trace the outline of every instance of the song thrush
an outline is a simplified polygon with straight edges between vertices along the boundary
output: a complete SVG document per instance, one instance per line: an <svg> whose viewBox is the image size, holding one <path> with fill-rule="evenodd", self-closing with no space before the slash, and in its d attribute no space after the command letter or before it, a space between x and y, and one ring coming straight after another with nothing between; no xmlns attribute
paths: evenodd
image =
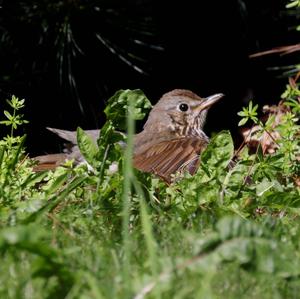
<svg viewBox="0 0 300 299"><path fill-rule="evenodd" d="M171 182L171 175L179 171L188 171L193 175L197 169L199 164L199 157L201 153L207 146L209 139L203 131L203 128L209 107L221 98L224 94L216 94L203 99L191 91L182 89L175 89L163 95L151 111L142 131L134 136L134 140L133 163L134 167L142 171L156 174L167 182ZM74 146L70 154L62 154L59 158L55 155L41 156L36 158L39 162L38 171L47 168L51 168L51 164L55 166L67 158L74 158L79 161L82 160L78 147L76 147L76 132L73 132L49 128L49 129L63 138L71 142ZM86 132L96 141L99 134L99 130L91 130Z"/></svg>

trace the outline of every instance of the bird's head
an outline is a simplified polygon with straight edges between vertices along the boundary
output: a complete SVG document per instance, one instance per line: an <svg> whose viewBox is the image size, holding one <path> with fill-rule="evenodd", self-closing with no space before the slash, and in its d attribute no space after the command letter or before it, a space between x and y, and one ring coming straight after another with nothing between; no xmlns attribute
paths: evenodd
<svg viewBox="0 0 300 299"><path fill-rule="evenodd" d="M201 98L190 90L179 89L175 89L163 95L161 98L153 108L143 129L148 129L160 131L170 130L181 136L196 134L201 131L205 122L208 109L221 98L225 95L220 93L205 98Z"/></svg>

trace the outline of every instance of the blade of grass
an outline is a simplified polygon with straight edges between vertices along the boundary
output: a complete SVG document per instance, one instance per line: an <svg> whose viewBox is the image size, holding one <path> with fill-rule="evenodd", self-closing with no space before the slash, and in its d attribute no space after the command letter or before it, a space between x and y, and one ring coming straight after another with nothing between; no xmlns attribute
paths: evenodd
<svg viewBox="0 0 300 299"><path fill-rule="evenodd" d="M48 175L47 172L37 172L39 173L34 173L28 176L28 177L21 186L22 190L23 189L31 187L40 182Z"/></svg>
<svg viewBox="0 0 300 299"><path fill-rule="evenodd" d="M100 287L99 281L93 276L90 273L86 272L85 275L86 280L91 292L92 296L92 298L99 299L103 299L105 298L101 291L99 287Z"/></svg>
<svg viewBox="0 0 300 299"><path fill-rule="evenodd" d="M27 224L37 220L39 218L45 213L49 211L51 211L61 202L66 198L66 196L70 193L82 183L86 178L86 176L79 176L81 177L74 178L59 195L56 194L52 196L44 206L43 206L37 211L32 214L22 221L23 224Z"/></svg>
<svg viewBox="0 0 300 299"><path fill-rule="evenodd" d="M14 169L16 165L19 160L19 156L23 147L26 137L26 135L24 135L21 139L16 151L16 152L13 159L9 165L8 166L9 169L14 170Z"/></svg>
<svg viewBox="0 0 300 299"><path fill-rule="evenodd" d="M2 165L4 156L5 148L4 146L0 146L0 168Z"/></svg>
<svg viewBox="0 0 300 299"><path fill-rule="evenodd" d="M46 196L53 194L67 182L69 175L69 174L70 173L66 172L56 178L46 190L45 189Z"/></svg>
<svg viewBox="0 0 300 299"><path fill-rule="evenodd" d="M145 202L143 198L141 196L140 198L140 211L142 226L143 232L145 239L148 253L149 257L149 263L151 267L152 274L154 278L157 278L159 273L158 264L157 249L156 251L157 246L153 233L150 217L147 211L147 207ZM157 284L155 295L156 298L161 298L161 294L159 286L159 284Z"/></svg>
<svg viewBox="0 0 300 299"><path fill-rule="evenodd" d="M124 254L123 278L124 282L126 298L129 298L131 295L132 284L130 275L131 265L131 256L130 235L129 231L130 211L130 207L131 205L130 200L131 192L130 190L131 186L131 182L133 174L132 165L133 142L133 138L135 130L135 125L132 113L133 109L133 105L129 99L128 101L127 126L127 135L128 133L127 142L127 146L125 151L124 162L124 177L122 199L123 205L123 209L122 213L123 217L122 222L123 242Z"/></svg>

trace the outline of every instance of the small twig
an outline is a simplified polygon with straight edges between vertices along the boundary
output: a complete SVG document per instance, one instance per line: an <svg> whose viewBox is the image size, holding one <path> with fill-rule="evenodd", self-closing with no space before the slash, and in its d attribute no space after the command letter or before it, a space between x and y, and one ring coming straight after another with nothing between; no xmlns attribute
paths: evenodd
<svg viewBox="0 0 300 299"><path fill-rule="evenodd" d="M63 226L62 222L57 219L52 213L48 213L47 215L53 222L56 227L56 225L58 226L68 235L72 238L74 238L74 234L68 229Z"/></svg>
<svg viewBox="0 0 300 299"><path fill-rule="evenodd" d="M246 143L245 139L246 141L249 137L249 140L250 140L249 136L250 138L250 136L254 127L254 124L253 124L250 130L249 131L249 132L246 138L245 137L242 143L237 150L234 155L232 159L236 157L237 157L237 156L245 145Z"/></svg>
<svg viewBox="0 0 300 299"><path fill-rule="evenodd" d="M294 45L284 46L273 48L273 49L260 52L249 55L250 58L254 58L266 55L279 53L281 55L285 55L298 51L300 51L300 44L296 44Z"/></svg>
<svg viewBox="0 0 300 299"><path fill-rule="evenodd" d="M240 193L241 188L244 187L247 181L247 179L249 176L254 166L255 162L255 161L254 159L249 169L248 173L245 178L243 183L239 191ZM255 156L257 156L260 144L259 146L258 144L255 154Z"/></svg>
<svg viewBox="0 0 300 299"><path fill-rule="evenodd" d="M276 145L280 146L278 142L276 141L269 131L263 128L264 132L266 132L270 138L271 138L274 143L276 143Z"/></svg>

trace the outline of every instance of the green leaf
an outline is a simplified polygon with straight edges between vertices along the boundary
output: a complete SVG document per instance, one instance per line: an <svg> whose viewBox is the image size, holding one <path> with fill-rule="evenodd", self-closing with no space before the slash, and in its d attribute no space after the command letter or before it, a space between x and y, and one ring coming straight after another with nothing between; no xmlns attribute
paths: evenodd
<svg viewBox="0 0 300 299"><path fill-rule="evenodd" d="M107 106L104 111L107 117L117 129L126 130L126 119L127 117L128 103L132 102L133 112L132 116L134 120L139 120L143 119L148 112L152 107L150 102L142 91L138 89L132 90L126 89L128 90L120 90L115 93L108 101Z"/></svg>
<svg viewBox="0 0 300 299"><path fill-rule="evenodd" d="M46 194L50 194L49 195L54 193L67 182L69 175L69 174L66 170L66 172L59 176L49 185L45 185L43 189L45 190Z"/></svg>
<svg viewBox="0 0 300 299"><path fill-rule="evenodd" d="M287 7L285 8L291 8L299 6L300 4L299 0L295 0L297 1L293 1L285 6Z"/></svg>
<svg viewBox="0 0 300 299"><path fill-rule="evenodd" d="M253 105L252 99L249 103L248 108L248 109L251 113Z"/></svg>
<svg viewBox="0 0 300 299"><path fill-rule="evenodd" d="M12 116L8 111L4 110L4 114L7 118L7 119L11 121L13 117Z"/></svg>
<svg viewBox="0 0 300 299"><path fill-rule="evenodd" d="M262 195L273 187L274 187L275 183L274 182L269 180L266 178L264 178L260 183L256 185L256 193L258 197L262 196Z"/></svg>
<svg viewBox="0 0 300 299"><path fill-rule="evenodd" d="M227 167L233 156L234 150L233 140L229 131L222 131L215 136L214 136L205 150L201 156L201 162L211 169L217 168L221 169L225 169Z"/></svg>
<svg viewBox="0 0 300 299"><path fill-rule="evenodd" d="M249 168L248 166L241 163L237 163L234 167L229 170L227 174L223 183L228 189L229 187L231 191L236 191L240 190L241 186L243 186L244 183L248 174Z"/></svg>
<svg viewBox="0 0 300 299"><path fill-rule="evenodd" d="M94 167L96 164L96 157L98 152L98 148L91 137L83 130L79 127L77 129L77 140L80 151L83 156L88 163Z"/></svg>
<svg viewBox="0 0 300 299"><path fill-rule="evenodd" d="M5 121L0 121L0 124L3 124L9 126L11 125L11 121L7 120L3 120Z"/></svg>
<svg viewBox="0 0 300 299"><path fill-rule="evenodd" d="M247 115L247 112L243 111L241 111L237 113L238 116L247 117L248 113ZM243 107L243 109L244 109L244 108Z"/></svg>
<svg viewBox="0 0 300 299"><path fill-rule="evenodd" d="M251 111L253 115L257 115L258 104L256 104Z"/></svg>
<svg viewBox="0 0 300 299"><path fill-rule="evenodd" d="M248 117L244 117L246 118L241 119L239 123L238 122L238 126L242 126L242 125L246 124L247 120L248 122Z"/></svg>

